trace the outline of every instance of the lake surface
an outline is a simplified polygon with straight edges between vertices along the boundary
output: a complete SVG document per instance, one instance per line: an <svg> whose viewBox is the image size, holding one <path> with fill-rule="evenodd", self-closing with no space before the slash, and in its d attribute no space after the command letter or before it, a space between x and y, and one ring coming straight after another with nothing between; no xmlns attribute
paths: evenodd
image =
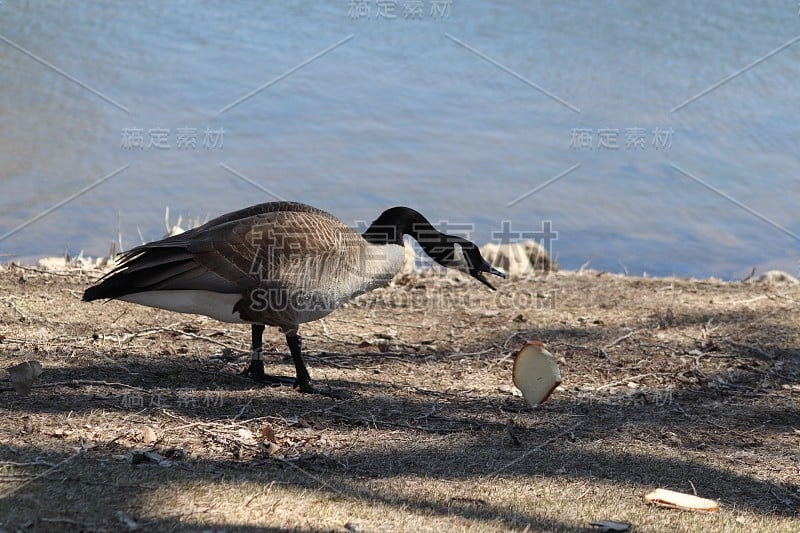
<svg viewBox="0 0 800 533"><path fill-rule="evenodd" d="M744 277L754 266L798 272L800 253L800 161L797 154L800 135L800 23L797 2L596 2L464 1L202 2L52 2L3 0L0 13L0 261L23 260L65 252L104 255L120 234L125 248L164 236L166 205L175 216L207 218L251 204L285 198L317 205L351 224L373 220L382 209L398 204L414 207L436 223L471 224L476 243L541 233L546 224L556 233L551 252L565 268L589 267L633 274Z"/></svg>

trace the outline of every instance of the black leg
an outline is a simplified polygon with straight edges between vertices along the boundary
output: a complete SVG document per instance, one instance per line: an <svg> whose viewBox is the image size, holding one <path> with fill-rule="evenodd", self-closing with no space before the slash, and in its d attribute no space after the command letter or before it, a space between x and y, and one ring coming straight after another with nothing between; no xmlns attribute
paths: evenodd
<svg viewBox="0 0 800 533"><path fill-rule="evenodd" d="M260 360L260 355L262 351L263 345L263 333L265 330L265 325L261 324L253 324L252 327L251 337L252 339L252 345L253 359L257 359L256 354L258 354Z"/></svg>
<svg viewBox="0 0 800 533"><path fill-rule="evenodd" d="M249 376L257 382L275 386L282 385L294 385L297 380L287 377L266 375L264 371L264 365L262 356L264 324L252 324L252 358L249 366L242 374Z"/></svg>
<svg viewBox="0 0 800 533"><path fill-rule="evenodd" d="M255 324L252 327L252 345L253 355L249 366L243 373L258 382L273 386L284 385L292 385L303 393L316 393L338 399L343 399L350 396L346 393L329 390L321 391L313 387L308 370L302 357L302 342L296 327L284 330L288 347L289 347L296 370L296 379L282 376L274 376L265 374L262 356L262 336L265 329L265 325Z"/></svg>
<svg viewBox="0 0 800 533"><path fill-rule="evenodd" d="M294 386L302 392L317 392L311 384L311 380L306 366L303 360L301 350L302 342L296 328L286 331L286 341L291 353L296 370L296 380Z"/></svg>
<svg viewBox="0 0 800 533"><path fill-rule="evenodd" d="M337 399L346 399L352 396L348 391L334 390L326 386L324 390L317 389L312 385L309 373L302 356L302 342L300 337L297 332L297 328L285 331L287 343L291 352L296 371L296 377L295 386L301 393L310 393L319 394Z"/></svg>

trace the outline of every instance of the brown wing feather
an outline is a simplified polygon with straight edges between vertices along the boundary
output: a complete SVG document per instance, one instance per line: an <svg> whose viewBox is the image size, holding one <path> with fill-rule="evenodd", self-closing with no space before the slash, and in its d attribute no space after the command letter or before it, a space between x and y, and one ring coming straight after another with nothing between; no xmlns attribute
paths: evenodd
<svg viewBox="0 0 800 533"><path fill-rule="evenodd" d="M313 272L303 267L317 262L322 258L329 259L354 253L353 247L363 242L360 235L334 217L322 212L292 212L272 211L230 222L224 223L195 236L186 246L196 262L242 287L288 287L313 278Z"/></svg>
<svg viewBox="0 0 800 533"><path fill-rule="evenodd" d="M352 254L358 254L357 247L364 242L360 235L328 213L303 204L287 202L275 202L256 205L218 217L201 226L178 235L137 247L121 255L121 264L96 285L86 291L83 299L113 298L132 293L153 290L197 289L242 294L245 300L252 289L259 288L274 291L301 290L305 287L318 287L325 265L352 263Z"/></svg>

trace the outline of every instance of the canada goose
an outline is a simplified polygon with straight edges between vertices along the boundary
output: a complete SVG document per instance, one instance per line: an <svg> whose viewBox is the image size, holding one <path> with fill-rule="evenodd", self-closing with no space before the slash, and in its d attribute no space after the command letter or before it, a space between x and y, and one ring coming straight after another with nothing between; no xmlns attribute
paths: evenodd
<svg viewBox="0 0 800 533"><path fill-rule="evenodd" d="M465 272L494 290L482 273L486 272L505 278L504 274L484 260L475 244L460 237L441 234L418 212L406 207L394 207L383 212L361 235L330 214L305 204L290 202L273 202L256 205L223 215L186 232L130 249L119 257L120 264L84 293L82 300L115 299L178 312L202 314L221 321L252 324L252 360L245 374L260 382L274 385L291 384L303 392L315 392L301 353L301 340L298 334L299 324L322 318L356 296L386 284L400 271L404 257L404 234L413 237L428 255L439 264ZM284 334L296 369L295 379L265 375L261 354L264 325L278 326Z"/></svg>

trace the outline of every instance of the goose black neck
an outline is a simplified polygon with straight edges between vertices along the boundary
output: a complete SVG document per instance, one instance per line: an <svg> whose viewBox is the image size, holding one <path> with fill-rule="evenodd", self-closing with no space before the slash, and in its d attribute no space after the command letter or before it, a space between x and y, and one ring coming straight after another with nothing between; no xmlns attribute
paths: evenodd
<svg viewBox="0 0 800 533"><path fill-rule="evenodd" d="M373 244L383 245L392 244L403 245L403 235L410 235L420 243L431 240L432 237L438 238L442 234L435 229L426 218L416 211L407 207L394 207L383 212L362 235L364 239Z"/></svg>

